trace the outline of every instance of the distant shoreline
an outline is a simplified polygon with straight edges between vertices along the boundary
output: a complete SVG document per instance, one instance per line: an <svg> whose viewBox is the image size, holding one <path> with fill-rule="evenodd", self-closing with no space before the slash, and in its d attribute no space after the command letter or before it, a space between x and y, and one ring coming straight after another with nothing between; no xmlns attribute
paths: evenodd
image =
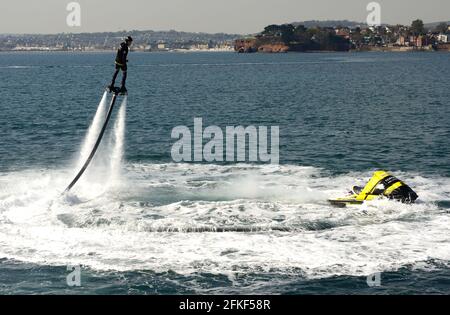
<svg viewBox="0 0 450 315"><path fill-rule="evenodd" d="M307 51L301 52L294 51L282 52L259 52L254 54L309 54L318 53L322 54L345 53L349 54L372 53L380 52L385 53L443 53L450 52L450 49L430 50L432 49L410 49L406 50L400 49L364 49L362 50L336 51L328 50ZM9 54L20 53L67 53L88 54L115 53L115 50L88 50L80 51L74 50L67 51L69 50L0 50L0 53L11 53ZM172 51L134 51L131 53L154 54L169 54L178 53L182 54L205 53L227 53L240 54L237 52L228 50L224 51L210 50L196 50L198 51L188 50L184 51L180 50L174 50Z"/></svg>

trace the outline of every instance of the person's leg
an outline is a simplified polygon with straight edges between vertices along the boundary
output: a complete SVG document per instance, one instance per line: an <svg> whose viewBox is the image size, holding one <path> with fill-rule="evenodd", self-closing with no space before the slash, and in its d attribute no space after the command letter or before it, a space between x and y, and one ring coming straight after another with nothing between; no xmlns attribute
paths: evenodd
<svg viewBox="0 0 450 315"><path fill-rule="evenodd" d="M118 75L120 68L116 66L116 69L113 75L112 81L110 87L114 87L116 79Z"/></svg>
<svg viewBox="0 0 450 315"><path fill-rule="evenodd" d="M127 74L127 68L125 67L123 68L122 69L122 78L121 87L122 89L125 88L126 84Z"/></svg>

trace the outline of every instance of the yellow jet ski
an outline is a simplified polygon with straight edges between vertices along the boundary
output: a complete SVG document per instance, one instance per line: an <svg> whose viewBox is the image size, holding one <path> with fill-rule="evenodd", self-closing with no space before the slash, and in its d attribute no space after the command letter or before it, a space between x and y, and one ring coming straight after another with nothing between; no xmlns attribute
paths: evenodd
<svg viewBox="0 0 450 315"><path fill-rule="evenodd" d="M365 187L354 186L352 190L348 196L340 198L328 200L333 206L344 207L348 205L360 205L367 201L382 198L386 198L396 200L405 203L414 203L418 196L410 187L400 180L386 172L387 171L376 171Z"/></svg>

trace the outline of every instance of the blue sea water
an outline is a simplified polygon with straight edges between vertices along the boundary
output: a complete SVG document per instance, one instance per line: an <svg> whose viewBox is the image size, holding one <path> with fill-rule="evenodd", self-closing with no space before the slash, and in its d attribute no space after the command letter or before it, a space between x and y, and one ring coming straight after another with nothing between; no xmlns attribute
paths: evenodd
<svg viewBox="0 0 450 315"><path fill-rule="evenodd" d="M0 53L2 92L0 108L0 293L129 294L237 293L310 294L384 294L429 293L448 294L450 290L450 107L450 55L446 53L344 53L272 54L197 53L131 53L127 86L129 93L125 110L127 116L115 114L99 152L83 179L67 197L59 196L74 175L89 137L88 131L113 70L113 53ZM171 158L171 129L180 125L192 126L194 117L202 117L204 126L275 125L280 127L280 166L254 163L174 163ZM364 184L375 169L388 169L412 186L421 197L416 205L405 205L387 201L378 201L358 207L339 209L329 206L326 199L343 195L353 184ZM73 288L66 285L67 265L81 265L82 286ZM369 287L366 282L366 276L381 273L381 287ZM124 152L119 166L113 163L114 157Z"/></svg>

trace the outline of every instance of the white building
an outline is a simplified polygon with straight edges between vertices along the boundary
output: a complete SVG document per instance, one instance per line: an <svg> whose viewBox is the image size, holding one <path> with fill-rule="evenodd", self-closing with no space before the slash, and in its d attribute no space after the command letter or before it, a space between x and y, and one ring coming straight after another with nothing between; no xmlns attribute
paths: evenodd
<svg viewBox="0 0 450 315"><path fill-rule="evenodd" d="M444 43L449 43L450 41L450 34L439 34L437 38L439 42Z"/></svg>

